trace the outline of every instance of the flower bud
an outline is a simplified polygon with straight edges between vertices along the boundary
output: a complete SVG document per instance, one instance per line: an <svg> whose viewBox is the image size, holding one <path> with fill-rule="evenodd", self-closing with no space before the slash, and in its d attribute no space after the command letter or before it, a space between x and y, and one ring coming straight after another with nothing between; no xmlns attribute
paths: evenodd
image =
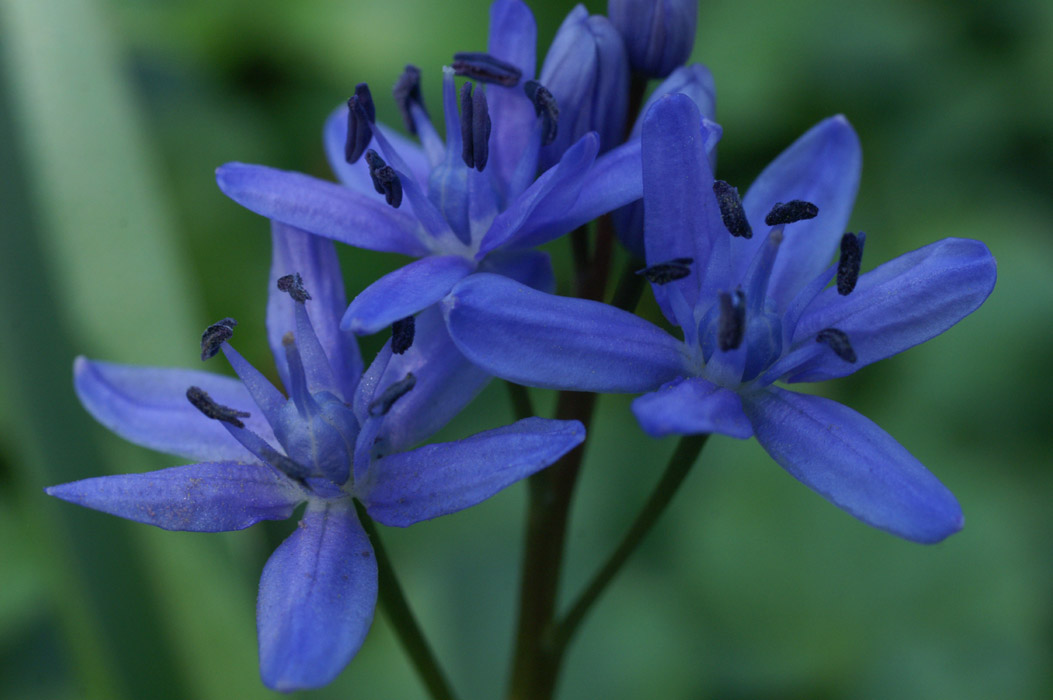
<svg viewBox="0 0 1053 700"><path fill-rule="evenodd" d="M631 68L652 77L665 77L686 61L692 50L696 29L698 9L698 0L608 0L608 16L624 39Z"/></svg>
<svg viewBox="0 0 1053 700"><path fill-rule="evenodd" d="M620 35L607 18L599 15L589 16L584 6L579 5L572 10L559 28L544 62L538 81L553 94L559 113L559 125L555 141L541 150L540 169L544 170L553 165L572 144L591 130L599 133L601 153L621 142L626 121L629 69L624 45Z"/></svg>

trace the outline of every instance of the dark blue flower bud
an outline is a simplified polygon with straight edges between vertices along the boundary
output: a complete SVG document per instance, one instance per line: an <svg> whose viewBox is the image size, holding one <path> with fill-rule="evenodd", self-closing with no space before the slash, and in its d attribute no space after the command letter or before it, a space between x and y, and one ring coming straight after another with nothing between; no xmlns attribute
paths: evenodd
<svg viewBox="0 0 1053 700"><path fill-rule="evenodd" d="M238 428L245 428L244 423L239 419L250 417L250 413L241 411L216 403L205 391L198 387L192 386L186 390L186 396L190 403L208 418L228 423Z"/></svg>
<svg viewBox="0 0 1053 700"><path fill-rule="evenodd" d="M783 225L814 218L818 215L818 208L815 204L801 200L793 200L786 203L777 202L765 218L765 223L769 226Z"/></svg>
<svg viewBox="0 0 1053 700"><path fill-rule="evenodd" d="M554 142L541 151L540 169L545 170L558 161L567 148L591 130L599 133L601 153L620 143L624 135L628 98L629 66L622 38L607 18L602 16L589 16L584 6L579 5L571 11L558 30L542 67L539 80L554 96L560 110L560 128Z"/></svg>
<svg viewBox="0 0 1053 700"><path fill-rule="evenodd" d="M644 276L652 283L662 285L688 276L691 272L690 265L695 261L691 257L680 257L669 261L649 266L635 272L635 274Z"/></svg>
<svg viewBox="0 0 1053 700"><path fill-rule="evenodd" d="M522 76L522 72L517 66L499 59L489 54L480 52L460 52L455 54L453 62L451 66L457 75L466 77L483 82L495 83L507 87L515 87Z"/></svg>
<svg viewBox="0 0 1053 700"><path fill-rule="evenodd" d="M235 319L227 317L209 326L202 335L201 342L201 357L202 361L206 361L216 355L219 351L224 343L232 336L234 327L238 324Z"/></svg>
<svg viewBox="0 0 1053 700"><path fill-rule="evenodd" d="M608 17L624 39L631 67L635 71L639 71L651 77L665 77L685 62L691 53L696 31L698 8L698 0L608 0Z"/></svg>
<svg viewBox="0 0 1053 700"><path fill-rule="evenodd" d="M403 118L406 129L410 133L416 135L417 131L416 125L412 115L411 109L414 104L418 107L427 115L427 111L424 105L420 86L421 72L419 68L413 65L407 64L403 72L393 88L393 96Z"/></svg>
<svg viewBox="0 0 1053 700"><path fill-rule="evenodd" d="M819 332L816 337L817 342L827 344L839 358L850 363L855 363L858 357L850 343L848 336L843 331L833 328L828 328Z"/></svg>
<svg viewBox="0 0 1053 700"><path fill-rule="evenodd" d="M375 122L375 108L368 85L365 83L361 83L356 86L355 93L348 101L348 120L347 139L345 145L345 157L348 163L354 163L361 157L367 148L372 138L372 131L371 124Z"/></svg>

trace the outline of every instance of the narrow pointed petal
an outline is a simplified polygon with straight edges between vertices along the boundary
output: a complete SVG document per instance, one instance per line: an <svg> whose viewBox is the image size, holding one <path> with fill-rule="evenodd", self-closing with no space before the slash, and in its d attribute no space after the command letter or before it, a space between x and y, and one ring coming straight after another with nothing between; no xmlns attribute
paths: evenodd
<svg viewBox="0 0 1053 700"><path fill-rule="evenodd" d="M255 404L242 383L235 379L200 371L171 368L142 367L94 361L79 356L74 363L74 388L84 407L102 424L125 439L142 446L199 461L255 461L253 455L228 433L221 422L207 418L187 400L186 391L191 386L201 387L217 404L251 412L251 416L243 418L244 426L269 441L274 441L273 431L261 412L253 411Z"/></svg>
<svg viewBox="0 0 1053 700"><path fill-rule="evenodd" d="M383 524L402 527L458 511L477 504L510 485L549 465L585 440L585 429L579 421L562 421L528 418L507 426L481 433L461 441L428 445L409 452L392 455L374 463L365 485L362 498L370 515Z"/></svg>
<svg viewBox="0 0 1053 700"><path fill-rule="evenodd" d="M168 530L202 532L240 531L262 520L278 520L290 517L295 507L306 499L304 490L269 466L228 462L210 462L166 469L149 473L116 475L88 479L46 488L46 493L66 501L131 520Z"/></svg>
<svg viewBox="0 0 1053 700"><path fill-rule="evenodd" d="M480 245L479 257L499 248L529 248L547 240L532 231L533 222L563 217L578 199L599 149L599 140L595 133L587 134L566 151L559 163L541 176L503 212L497 216Z"/></svg>
<svg viewBox="0 0 1053 700"><path fill-rule="evenodd" d="M847 375L868 364L901 352L943 333L979 307L993 290L997 274L995 260L985 245L976 240L948 238L903 255L861 276L854 291L845 296L838 294L835 286L825 289L805 311L794 333L794 341L806 351L796 362L788 355L780 371L789 375L789 381L818 381ZM847 335L857 358L855 363L846 362L813 339L826 328L836 328Z"/></svg>
<svg viewBox="0 0 1053 700"><path fill-rule="evenodd" d="M455 283L474 270L474 263L460 256L448 255L427 257L413 262L386 275L368 287L352 301L345 314L341 325L360 335L376 333L400 319L416 313L438 301L449 292Z"/></svg>
<svg viewBox="0 0 1053 700"><path fill-rule="evenodd" d="M261 576L257 610L261 678L268 687L284 692L322 687L332 681L351 660L360 647L372 622L377 596L377 563L370 543L348 500L334 502L311 501L299 526L270 557Z"/></svg>
<svg viewBox="0 0 1053 700"><path fill-rule="evenodd" d="M434 306L417 315L415 338L412 346L404 354L391 356L378 386L386 386L412 372L417 380L413 389L399 399L387 414L379 433L378 449L384 453L407 449L427 439L445 425L476 397L493 376L469 361L454 344L447 331L440 309Z"/></svg>
<svg viewBox="0 0 1053 700"><path fill-rule="evenodd" d="M685 347L680 341L643 319L602 303L545 294L501 276L477 273L460 282L442 304L451 336L466 357L497 376L522 384L547 388L614 393L630 393L654 390L664 383L688 373Z"/></svg>
<svg viewBox="0 0 1053 700"><path fill-rule="evenodd" d="M757 439L769 454L794 477L840 508L869 525L919 543L935 543L960 530L964 520L959 504L949 490L903 447L873 422L845 406L824 398L773 388L743 398L744 408L752 423Z"/></svg>
<svg viewBox="0 0 1053 700"><path fill-rule="evenodd" d="M713 187L713 178L706 151L706 135L698 108L690 98L679 93L660 98L645 116L642 134L642 153L646 260L652 265L683 257L693 258L692 274L678 285L691 308L697 304L701 287L727 288L725 282L706 270L721 270L729 236L723 225ZM663 287L654 284L655 295L670 321L674 319Z"/></svg>
<svg viewBox="0 0 1053 700"><path fill-rule="evenodd" d="M286 293L277 289L277 280L281 277L296 273L300 274L305 288L312 297L304 305L316 335L328 359L340 394L346 399L353 395L354 388L362 371L363 363L356 339L350 332L340 330L339 322L347 306L344 284L335 248L331 241L279 223L273 223L272 228L272 260L268 290L267 319L268 340L284 387L291 387L285 350L281 338L288 332L296 332L296 302Z"/></svg>
<svg viewBox="0 0 1053 700"><path fill-rule="evenodd" d="M632 409L645 432L655 438L671 434L686 435L690 434L717 433L740 439L749 438L754 432L743 410L739 395L695 376L666 384L657 391L639 397L633 401Z"/></svg>
<svg viewBox="0 0 1053 700"><path fill-rule="evenodd" d="M345 102L332 112L325 122L323 137L327 159L334 174L342 184L364 195L376 197L375 191L367 163L362 158L350 165L345 158L345 146L347 134L348 108ZM426 184L429 170L428 160L421 148L413 142L387 126L377 125L384 135L397 149L406 162L413 177L421 184ZM369 148L378 149L375 138L370 143Z"/></svg>
<svg viewBox="0 0 1053 700"><path fill-rule="evenodd" d="M756 252L765 239L763 232L769 229L764 223L765 216L776 203L802 200L816 204L820 213L814 218L786 226L785 238L772 274L769 295L784 310L798 291L827 267L848 224L859 182L862 163L861 148L855 132L843 116L835 116L817 124L782 153L759 175L742 200L747 216L756 234L752 239L737 239L733 245L735 280L741 279Z"/></svg>
<svg viewBox="0 0 1053 700"><path fill-rule="evenodd" d="M218 186L231 199L255 213L308 232L364 249L418 256L429 253L416 218L409 213L394 209L380 198L302 174L261 166L238 163L229 163L216 170Z"/></svg>
<svg viewBox="0 0 1053 700"><path fill-rule="evenodd" d="M521 83L534 78L536 63L536 23L528 6L519 0L498 0L491 5L488 53L497 58L517 66L523 71L520 87L506 88L494 85L487 93L493 126L489 167L496 171L498 183L510 184L516 166L534 133L535 112L531 103L522 92ZM504 192L505 197L515 197L519 192Z"/></svg>

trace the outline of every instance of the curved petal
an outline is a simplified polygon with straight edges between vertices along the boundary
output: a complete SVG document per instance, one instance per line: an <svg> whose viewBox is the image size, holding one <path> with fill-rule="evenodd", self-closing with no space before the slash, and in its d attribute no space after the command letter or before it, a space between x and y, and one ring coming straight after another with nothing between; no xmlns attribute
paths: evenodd
<svg viewBox="0 0 1053 700"><path fill-rule="evenodd" d="M414 314L438 301L449 292L455 283L474 270L475 264L460 256L451 255L425 257L387 274L369 286L353 300L344 315L341 326L361 335L375 333L405 317Z"/></svg>
<svg viewBox="0 0 1053 700"><path fill-rule="evenodd" d="M414 388L397 401L385 417L376 447L382 454L406 449L430 437L467 406L492 378L491 374L476 366L463 356L450 338L438 307L430 307L417 316L414 342L408 351L400 355L392 355L377 386L385 387L411 373L417 378Z"/></svg>
<svg viewBox="0 0 1053 700"><path fill-rule="evenodd" d="M344 283L334 245L328 240L277 222L272 222L272 261L268 291L267 318L268 339L283 386L290 387L286 355L281 338L288 332L296 332L295 303L287 293L278 290L277 281L280 277L295 273L300 274L305 288L312 298L304 305L316 335L328 359L339 390L344 398L351 397L362 371L363 363L356 339L351 333L340 330L339 323L347 305Z"/></svg>
<svg viewBox="0 0 1053 700"><path fill-rule="evenodd" d="M856 134L846 119L839 115L822 121L807 132L769 164L752 185L743 199L743 205L754 232L753 239L736 239L733 245L734 281L742 280L759 246L766 240L764 218L776 203L801 199L817 205L819 212L816 218L787 225L784 238L772 274L768 294L783 310L796 293L828 265L847 226L858 187L862 163L861 148Z"/></svg>
<svg viewBox="0 0 1053 700"><path fill-rule="evenodd" d="M359 193L349 188L298 173L261 166L229 162L216 170L217 182L221 190L237 203L258 214L315 234L364 249L418 256L429 253L429 248L422 240L420 226L413 215L392 208L382 199Z"/></svg>
<svg viewBox="0 0 1053 700"><path fill-rule="evenodd" d="M348 109L347 104L342 104L333 111L326 120L323 133L323 138L327 159L334 174L342 184L366 196L377 196L369 171L369 167L364 158L353 164L348 163L345 157L345 145L347 133ZM397 150L408 166L413 177L422 185L426 185L430 168L425 154L419 146L389 127L378 124L378 128ZM377 151L376 139L372 139L370 147Z"/></svg>
<svg viewBox="0 0 1053 700"><path fill-rule="evenodd" d="M742 403L738 394L697 377L691 377L666 384L658 390L639 397L633 401L632 410L645 432L655 438L671 434L685 435L690 434L717 433L740 439L749 438L754 432L742 408Z"/></svg>
<svg viewBox="0 0 1053 700"><path fill-rule="evenodd" d="M794 477L846 512L870 525L907 539L922 543L935 543L960 530L965 522L960 507L951 492L900 444L870 420L836 401L773 388L743 398L743 404L759 442L772 457Z"/></svg>
<svg viewBox="0 0 1053 700"><path fill-rule="evenodd" d="M90 360L79 356L74 362L74 388L83 406L97 420L113 432L138 445L200 461L232 461L255 462L256 458L225 430L221 423L206 417L187 400L186 391L191 386L201 387L216 403L240 410L248 410L252 415L243 419L245 426L268 442L274 443L274 433L262 414L254 411L255 403L242 383L232 378L194 370L132 366Z"/></svg>
<svg viewBox="0 0 1053 700"><path fill-rule="evenodd" d="M579 421L561 421L538 418L527 418L508 426L484 432L456 442L428 445L409 452L392 455L374 463L361 496L371 516L385 525L402 527L458 511L481 502L508 486L551 464L585 440L585 429Z"/></svg>
<svg viewBox="0 0 1053 700"><path fill-rule="evenodd" d="M202 532L242 530L262 520L278 520L290 517L295 507L306 499L306 493L293 482L269 466L221 462L213 462L176 467L148 473L116 475L86 479L47 488L46 493L66 501L131 520L168 530Z"/></svg>
<svg viewBox="0 0 1053 700"><path fill-rule="evenodd" d="M262 574L257 605L257 617L261 678L268 687L281 691L318 688L332 681L349 662L361 646L373 618L377 594L377 565L371 545L348 500L333 502L310 501L300 525L270 557Z"/></svg>
<svg viewBox="0 0 1053 700"><path fill-rule="evenodd" d="M640 136L643 124L643 118L656 101L665 95L680 93L687 95L695 102L702 117L711 120L715 120L716 108L715 82L710 71L703 64L695 63L676 68L654 91L642 107L630 133L630 139L635 139Z"/></svg>
<svg viewBox="0 0 1053 700"><path fill-rule="evenodd" d="M995 260L986 246L976 240L948 238L901 256L861 276L854 291L846 296L839 295L835 286L825 289L806 310L794 331L794 343L800 345L802 354L789 356L775 370L787 375L790 382L823 380L847 375L866 365L908 349L940 334L977 309L993 290L997 274ZM857 357L856 362L850 364L814 340L817 334L827 328L836 328L846 334Z"/></svg>
<svg viewBox="0 0 1053 700"><path fill-rule="evenodd" d="M692 309L706 288L726 288L725 280L716 278L725 272L729 234L723 225L713 188L713 177L706 151L708 131L702 124L698 108L687 95L673 94L660 98L646 115L642 132L642 152L646 258L649 265L664 263L677 258L692 258L691 273L678 287ZM666 288L653 284L655 296L667 318L676 322Z"/></svg>
<svg viewBox="0 0 1053 700"><path fill-rule="evenodd" d="M584 391L626 393L648 391L689 372L685 345L650 323L634 315L601 303L545 294L501 276L480 273L470 276L457 285L442 304L448 328L455 343L471 361L502 378L529 386Z"/></svg>
<svg viewBox="0 0 1053 700"><path fill-rule="evenodd" d="M478 258L498 248L529 248L546 241L530 234L532 219L536 216L538 220L563 215L577 200L585 182L587 174L598 153L599 140L595 133L588 133L565 152L558 164L543 174L529 187L504 211L496 217L490 229L482 240Z"/></svg>

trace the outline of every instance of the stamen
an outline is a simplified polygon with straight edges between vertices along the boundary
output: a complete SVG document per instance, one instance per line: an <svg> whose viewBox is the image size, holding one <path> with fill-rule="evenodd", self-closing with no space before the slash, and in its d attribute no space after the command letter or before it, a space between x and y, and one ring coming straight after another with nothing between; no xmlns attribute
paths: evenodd
<svg viewBox="0 0 1053 700"><path fill-rule="evenodd" d="M635 274L644 276L652 283L662 285L688 276L691 272L690 266L693 262L693 258L687 257L679 257L664 263L660 263L635 271Z"/></svg>
<svg viewBox="0 0 1053 700"><path fill-rule="evenodd" d="M817 342L824 343L828 345L838 357L850 363L855 363L857 360L857 356L850 343L848 336L843 331L833 328L828 328L819 332L816 337Z"/></svg>
<svg viewBox="0 0 1053 700"><path fill-rule="evenodd" d="M745 294L740 290L736 290L733 295L725 292L720 293L720 313L718 321L718 346L724 352L738 348L741 344L745 328Z"/></svg>
<svg viewBox="0 0 1053 700"><path fill-rule="evenodd" d="M408 373L404 378L392 384L378 397L371 402L368 410L370 416L375 417L386 415L397 400L407 393L415 386L416 378L412 373Z"/></svg>
<svg viewBox="0 0 1053 700"><path fill-rule="evenodd" d="M794 223L798 221L815 218L818 213L818 208L815 204L801 200L793 200L786 203L777 202L765 218L765 223L770 226Z"/></svg>
<svg viewBox="0 0 1053 700"><path fill-rule="evenodd" d="M356 86L355 93L348 101L348 120L347 139L345 145L345 157L348 163L355 163L364 153L372 138L372 130L371 126L375 121L375 107L367 83L361 83Z"/></svg>
<svg viewBox="0 0 1053 700"><path fill-rule="evenodd" d="M280 277L277 281L277 287L280 291L288 293L293 300L297 302L302 303L312 298L303 285L302 279L299 273L294 273Z"/></svg>
<svg viewBox="0 0 1053 700"><path fill-rule="evenodd" d="M202 361L206 361L217 354L225 342L232 337L234 327L238 324L234 318L227 317L209 326L204 332L201 339L201 357Z"/></svg>
<svg viewBox="0 0 1053 700"><path fill-rule="evenodd" d="M475 164L472 132L473 122L473 108L472 93L473 85L470 81L462 85L460 92L460 127L462 139L462 159L467 167L474 168Z"/></svg>
<svg viewBox="0 0 1053 700"><path fill-rule="evenodd" d="M421 72L419 68L408 63L393 88L393 96L401 112L407 131L412 134L417 135L417 129L411 113L411 105L416 104L427 116L427 111L424 105L420 86Z"/></svg>
<svg viewBox="0 0 1053 700"><path fill-rule="evenodd" d="M483 171L488 160L489 147L488 146L492 125L489 113L485 90L477 88L472 96L472 113L471 136L473 143L474 166L479 172Z"/></svg>
<svg viewBox="0 0 1053 700"><path fill-rule="evenodd" d="M460 52L454 54L452 67L457 75L466 77L483 82L495 83L507 87L515 87L522 76L522 71L514 65L496 58L489 54L481 52Z"/></svg>
<svg viewBox="0 0 1053 700"><path fill-rule="evenodd" d="M225 422L240 428L245 428L244 423L239 419L250 417L250 413L241 411L216 403L205 391L198 387L192 386L185 391L187 398L191 404L207 417L213 419Z"/></svg>
<svg viewBox="0 0 1053 700"><path fill-rule="evenodd" d="M861 262L862 250L859 237L851 233L845 233L841 239L840 256L837 271L837 290L840 295L849 295L854 289L858 279Z"/></svg>
<svg viewBox="0 0 1053 700"><path fill-rule="evenodd" d="M405 353L412 345L415 334L415 317L411 315L395 322L392 326L392 336L391 349L392 353L400 355Z"/></svg>
<svg viewBox="0 0 1053 700"><path fill-rule="evenodd" d="M542 118L543 122L542 137L542 145L547 145L553 142L557 135L559 110L554 97L551 92L537 81L532 80L524 83L524 90L534 106L536 115Z"/></svg>
<svg viewBox="0 0 1053 700"><path fill-rule="evenodd" d="M403 192L401 181L394 169L390 166L373 150L369 149L365 154L371 178L377 193L385 195L386 202L394 208L398 208L402 202Z"/></svg>
<svg viewBox="0 0 1053 700"><path fill-rule="evenodd" d="M752 237L752 230L745 213L737 188L733 187L723 180L716 180L713 184L713 191L716 196L724 225L732 236L748 239Z"/></svg>

